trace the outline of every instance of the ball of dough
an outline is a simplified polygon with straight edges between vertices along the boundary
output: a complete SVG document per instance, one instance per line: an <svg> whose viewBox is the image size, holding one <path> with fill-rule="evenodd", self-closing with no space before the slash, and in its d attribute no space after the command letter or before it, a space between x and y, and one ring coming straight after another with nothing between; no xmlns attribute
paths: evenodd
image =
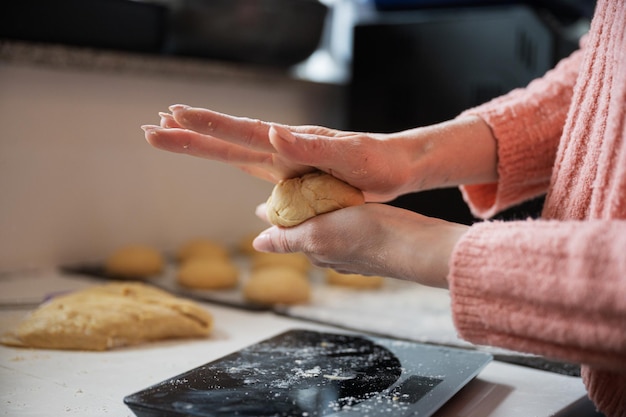
<svg viewBox="0 0 626 417"><path fill-rule="evenodd" d="M159 274L163 271L165 263L163 255L157 250L151 247L142 245L129 245L118 249L114 252L106 259L104 267L107 275L121 278L138 279L145 278Z"/></svg>
<svg viewBox="0 0 626 417"><path fill-rule="evenodd" d="M225 246L217 242L208 239L198 238L189 241L180 247L177 254L177 258L179 262L184 262L192 258L229 258L229 252Z"/></svg>
<svg viewBox="0 0 626 417"><path fill-rule="evenodd" d="M54 298L50 302L43 304L22 320L15 329L3 336L0 342L11 346L53 349L105 350L117 347L171 338L192 337L204 337L210 334L213 324L212 315L199 305L189 300L173 296L169 293L149 285L133 282L123 282L97 286Z"/></svg>
<svg viewBox="0 0 626 417"><path fill-rule="evenodd" d="M289 267L305 274L308 273L311 267L311 263L305 255L301 253L281 253L257 252L251 256L251 270L257 270L268 267Z"/></svg>
<svg viewBox="0 0 626 417"><path fill-rule="evenodd" d="M361 191L342 181L328 174L321 172L312 172L296 178L280 181L274 188L267 202L267 217L271 224L286 227L295 226L317 215L352 206L364 204L364 197Z"/></svg>
<svg viewBox="0 0 626 417"><path fill-rule="evenodd" d="M243 294L246 300L255 303L267 305L290 305L307 303L311 297L311 284L305 275L289 267L274 267L270 268L265 268L252 272L243 289Z"/></svg>
<svg viewBox="0 0 626 417"><path fill-rule="evenodd" d="M383 285L384 279L379 276L369 276L358 274L351 274L341 273L331 269L326 270L326 282L331 285L342 286L357 289L372 289L379 288Z"/></svg>
<svg viewBox="0 0 626 417"><path fill-rule="evenodd" d="M231 261L219 258L209 259L211 258L193 258L188 260L180 266L177 275L177 282L186 287L197 289L227 289L237 287L239 276L239 270Z"/></svg>

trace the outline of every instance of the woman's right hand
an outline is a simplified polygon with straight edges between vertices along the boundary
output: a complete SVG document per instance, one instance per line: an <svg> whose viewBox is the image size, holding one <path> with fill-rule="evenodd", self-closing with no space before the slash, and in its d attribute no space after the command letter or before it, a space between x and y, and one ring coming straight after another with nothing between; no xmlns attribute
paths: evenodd
<svg viewBox="0 0 626 417"><path fill-rule="evenodd" d="M480 163L472 163L471 153L492 153L495 160L495 149L482 149L472 135L490 133L489 129L479 118L468 118L391 134L373 134L343 131L317 126L291 126L232 116L205 109L179 105L170 106L171 113L161 113L160 126L149 125L143 126L147 141L156 148L218 161L236 166L253 175L275 183L283 179L291 178L317 169L328 173L362 190L367 202L385 202L405 193L460 184L466 179L491 179L495 171L495 161L492 168ZM489 173L475 173L476 168Z"/></svg>

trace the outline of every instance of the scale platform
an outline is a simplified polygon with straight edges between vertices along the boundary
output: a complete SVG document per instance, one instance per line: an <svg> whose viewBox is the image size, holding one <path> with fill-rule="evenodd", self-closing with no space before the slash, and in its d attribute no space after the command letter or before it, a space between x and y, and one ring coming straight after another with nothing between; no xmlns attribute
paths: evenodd
<svg viewBox="0 0 626 417"><path fill-rule="evenodd" d="M223 417L230 416L333 417L398 416L430 416L471 380L493 359L488 353L360 335L302 330L290 330L169 379L124 398L124 402L138 417L179 416Z"/></svg>

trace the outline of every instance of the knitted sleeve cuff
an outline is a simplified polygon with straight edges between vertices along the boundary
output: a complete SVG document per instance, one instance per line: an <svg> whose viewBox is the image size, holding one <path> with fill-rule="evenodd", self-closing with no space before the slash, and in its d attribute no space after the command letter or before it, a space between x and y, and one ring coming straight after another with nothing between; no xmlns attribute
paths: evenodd
<svg viewBox="0 0 626 417"><path fill-rule="evenodd" d="M525 89L518 89L484 104L464 112L459 116L474 115L481 117L490 127L497 142L498 172L499 178L497 183L469 185L462 186L461 191L473 214L481 218L489 218L502 210L542 194L547 191L559 141L566 118L582 54L579 50L563 61L543 77L532 82Z"/></svg>

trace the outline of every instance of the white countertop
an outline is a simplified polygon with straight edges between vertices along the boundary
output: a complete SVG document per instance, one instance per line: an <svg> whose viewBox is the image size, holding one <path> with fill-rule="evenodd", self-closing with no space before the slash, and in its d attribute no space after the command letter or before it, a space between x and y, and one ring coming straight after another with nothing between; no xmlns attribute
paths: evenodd
<svg viewBox="0 0 626 417"><path fill-rule="evenodd" d="M212 336L206 339L162 342L104 352L78 352L11 348L0 345L0 415L15 416L59 416L63 415L98 416L133 416L132 412L123 402L123 397L261 340L289 329L300 328L337 331L337 329L264 311L255 312L203 303L215 317L215 327ZM477 377L437 413L438 417L453 416L534 416L571 415L573 404L583 402L586 397L583 385L579 378L493 361ZM5 330L27 313L27 308L5 307L0 312L0 330Z"/></svg>

